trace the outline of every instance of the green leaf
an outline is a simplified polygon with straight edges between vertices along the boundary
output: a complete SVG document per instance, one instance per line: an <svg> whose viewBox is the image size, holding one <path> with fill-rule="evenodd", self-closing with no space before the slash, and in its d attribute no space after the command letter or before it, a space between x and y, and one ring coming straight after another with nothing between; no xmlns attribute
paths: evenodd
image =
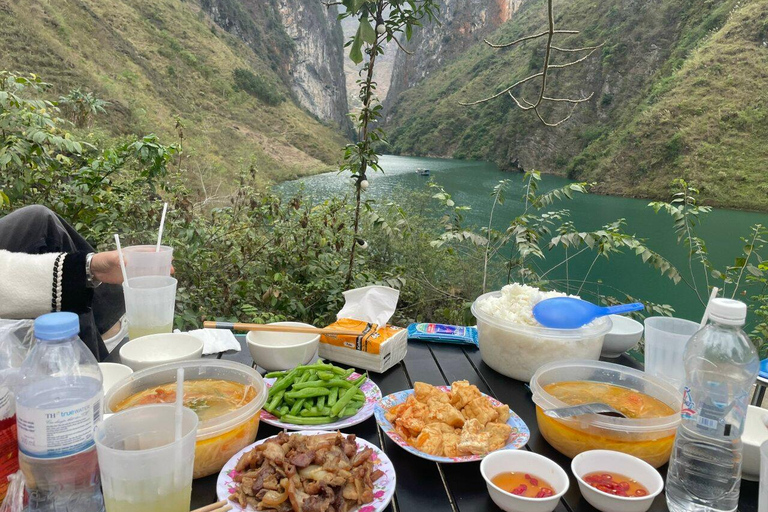
<svg viewBox="0 0 768 512"><path fill-rule="evenodd" d="M376 41L376 33L374 29L371 25L366 16L360 20L359 32L361 37L363 41L369 44L374 44Z"/></svg>
<svg viewBox="0 0 768 512"><path fill-rule="evenodd" d="M361 31L359 27L350 48L349 58L356 64L363 62L362 46Z"/></svg>
<svg viewBox="0 0 768 512"><path fill-rule="evenodd" d="M406 40L410 41L410 40L412 36L412 25L410 24L406 24L405 31Z"/></svg>

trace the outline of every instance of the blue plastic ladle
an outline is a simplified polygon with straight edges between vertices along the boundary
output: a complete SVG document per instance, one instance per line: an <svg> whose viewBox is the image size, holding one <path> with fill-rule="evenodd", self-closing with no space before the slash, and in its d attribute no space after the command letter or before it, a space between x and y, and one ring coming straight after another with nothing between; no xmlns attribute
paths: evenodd
<svg viewBox="0 0 768 512"><path fill-rule="evenodd" d="M643 310L645 305L639 303L635 303L606 307L602 307L583 300L571 297L557 297L543 300L533 307L533 316L541 325L548 328L575 329L590 323L597 318L604 316Z"/></svg>

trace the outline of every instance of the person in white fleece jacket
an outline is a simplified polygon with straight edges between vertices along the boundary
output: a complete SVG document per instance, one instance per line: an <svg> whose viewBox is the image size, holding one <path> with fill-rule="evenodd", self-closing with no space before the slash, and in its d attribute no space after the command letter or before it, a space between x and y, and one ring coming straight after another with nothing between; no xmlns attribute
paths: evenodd
<svg viewBox="0 0 768 512"><path fill-rule="evenodd" d="M109 355L100 335L117 322L125 311L121 288L122 276L116 251L98 253L66 222L47 208L40 206L29 206L15 211L0 219L0 318L9 319L33 318L52 311L70 311L80 315L81 332L80 336L99 361Z"/></svg>

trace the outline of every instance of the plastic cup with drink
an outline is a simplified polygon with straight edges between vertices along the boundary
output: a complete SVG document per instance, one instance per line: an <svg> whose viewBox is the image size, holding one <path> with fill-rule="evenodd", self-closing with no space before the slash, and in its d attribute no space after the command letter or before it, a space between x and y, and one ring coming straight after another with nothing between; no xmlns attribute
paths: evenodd
<svg viewBox="0 0 768 512"><path fill-rule="evenodd" d="M111 416L97 426L94 436L96 444L103 491L107 512L186 512L190 510L191 489L198 418L195 412L188 408L182 408L180 438L176 441L176 407L171 404L159 404L129 409Z"/></svg>

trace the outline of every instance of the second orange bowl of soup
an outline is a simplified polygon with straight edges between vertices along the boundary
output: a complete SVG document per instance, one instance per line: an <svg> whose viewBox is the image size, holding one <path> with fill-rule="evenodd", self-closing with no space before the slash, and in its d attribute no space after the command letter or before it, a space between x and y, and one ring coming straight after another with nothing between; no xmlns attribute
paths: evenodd
<svg viewBox="0 0 768 512"><path fill-rule="evenodd" d="M255 440L259 425L259 415L267 397L267 392L263 379L253 368L239 363L216 360L200 360L162 365L138 372L122 380L109 391L105 399L106 412L110 413L154 403L172 403L175 399L175 381L178 368L183 367L185 371L184 386L184 405L197 413L200 421L196 441L193 477L198 478L217 473L232 456Z"/></svg>
<svg viewBox="0 0 768 512"><path fill-rule="evenodd" d="M568 360L543 365L532 378L531 385L539 429L544 437L552 446L565 455L572 458L585 451L597 449L613 450L633 455L656 467L662 466L669 460L677 428L680 422L680 410L682 395L671 385L635 369L615 364L583 360ZM564 419L557 419L544 415L545 410L592 402L605 402L624 413L629 418L617 418L598 415L587 415Z"/></svg>

